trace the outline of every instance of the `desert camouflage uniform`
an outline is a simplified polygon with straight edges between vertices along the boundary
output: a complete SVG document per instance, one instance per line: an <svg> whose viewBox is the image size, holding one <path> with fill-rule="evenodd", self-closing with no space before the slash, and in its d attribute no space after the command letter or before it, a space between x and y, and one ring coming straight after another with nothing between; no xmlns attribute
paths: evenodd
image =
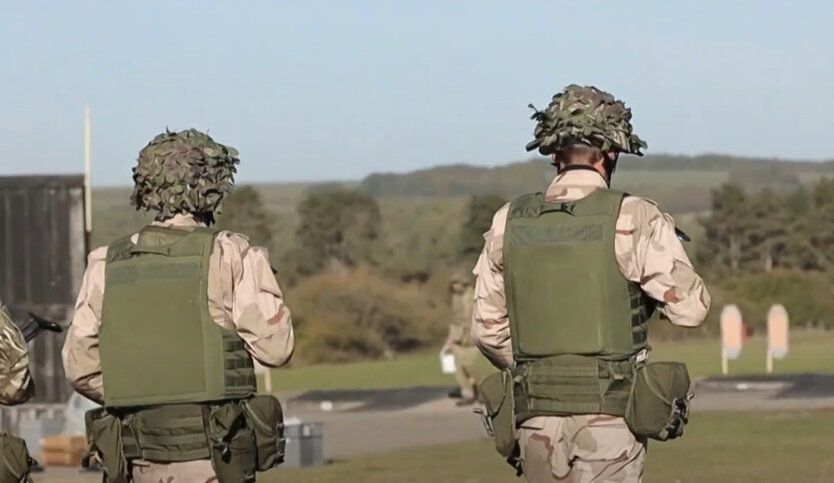
<svg viewBox="0 0 834 483"><path fill-rule="evenodd" d="M474 345L470 330L474 296L474 288L471 278L467 272L466 277L456 276L452 278L450 286L451 307L453 316L448 335L447 346L455 358L456 368L455 377L461 391L461 396L464 401L476 399L476 382L475 364L479 350Z"/></svg>
<svg viewBox="0 0 834 483"><path fill-rule="evenodd" d="M522 465L527 480L531 482L569 481L577 483L600 482L641 482L647 443L631 434L622 417L603 415L579 415L567 417L534 417L524 422L519 431ZM703 322L710 304L710 296L701 279L694 270L676 234L673 219L660 211L654 203L641 198L628 196L624 199L616 226L615 251L620 271L626 279L639 283L647 295L660 302L659 311L674 324L687 327L698 326ZM496 213L490 231L485 234L485 247L474 270L476 278L476 294L472 325L472 335L477 346L499 368L511 367L513 363L510 328L504 290L502 245L508 209L506 205ZM571 201L584 198L596 190L606 188L606 181L599 173L588 170L571 170L559 175L548 188L546 194L548 201ZM558 313L559 307L553 307L554 313Z"/></svg>
<svg viewBox="0 0 834 483"><path fill-rule="evenodd" d="M33 395L34 387L28 365L28 347L21 332L5 308L0 301L0 404L9 405L23 403Z"/></svg>
<svg viewBox="0 0 834 483"><path fill-rule="evenodd" d="M222 327L235 331L244 341L247 349L256 360L269 367L277 367L287 362L293 352L294 340L291 316L270 266L266 249L250 246L244 235L223 231L216 238L210 261L208 291L209 312L213 320ZM108 247L101 247L90 253L87 269L75 308L75 312L62 353L66 374L74 388L83 395L99 403L103 403L102 372L99 356L98 341L105 284L105 264ZM163 464L138 460L133 462L135 483L212 482L217 481L210 460ZM179 214L152 225L181 228L205 226L190 215ZM139 239L134 235L134 243Z"/></svg>

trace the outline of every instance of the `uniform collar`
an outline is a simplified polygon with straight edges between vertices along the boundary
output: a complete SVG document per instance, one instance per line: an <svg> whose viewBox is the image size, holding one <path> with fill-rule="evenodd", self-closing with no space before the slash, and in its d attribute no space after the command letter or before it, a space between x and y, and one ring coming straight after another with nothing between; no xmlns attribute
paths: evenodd
<svg viewBox="0 0 834 483"><path fill-rule="evenodd" d="M546 196L549 201L555 201L574 200L586 197L596 190L607 188L607 184L603 176L598 171L582 170L571 170L559 174L551 183L548 187L546 192Z"/></svg>
<svg viewBox="0 0 834 483"><path fill-rule="evenodd" d="M206 227L205 223L197 220L193 215L179 213L162 220L154 220L151 224L152 226L173 227Z"/></svg>

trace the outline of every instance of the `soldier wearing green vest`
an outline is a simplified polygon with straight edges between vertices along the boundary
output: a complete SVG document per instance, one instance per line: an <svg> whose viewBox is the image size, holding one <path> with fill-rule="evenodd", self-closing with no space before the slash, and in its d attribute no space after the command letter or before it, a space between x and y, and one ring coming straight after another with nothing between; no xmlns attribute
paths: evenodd
<svg viewBox="0 0 834 483"><path fill-rule="evenodd" d="M455 360L455 377L458 384L458 390L449 395L453 397L460 396L457 406L473 405L477 400L475 367L478 351L472 340L470 328L474 293L473 279L469 271L459 270L453 274L450 280L449 289L450 303L452 311L452 320L446 342L442 351L453 353Z"/></svg>
<svg viewBox="0 0 834 483"><path fill-rule="evenodd" d="M254 482L256 471L267 471L283 459L283 423L280 404L273 396L258 396L252 358L269 367L283 366L291 357L294 340L290 314L269 263L265 248L251 246L244 235L212 229L213 217L232 188L238 159L236 150L215 142L209 135L193 130L161 133L141 151L133 175L135 186L130 200L136 208L156 213L152 224L91 252L62 355L66 373L76 391L104 406L87 414L87 430L92 456L104 466L107 482Z"/></svg>
<svg viewBox="0 0 834 483"><path fill-rule="evenodd" d="M29 356L27 344L21 331L11 318L7 310L0 301L0 405L14 405L23 403L30 399L34 392L34 383L31 377L28 365ZM24 441L4 433L0 433L0 481L29 482L29 469L32 464Z"/></svg>
<svg viewBox="0 0 834 483"><path fill-rule="evenodd" d="M570 86L555 96L545 111L535 111L535 139L526 148L551 157L559 172L545 192L523 196L497 211L475 270L476 282L472 331L475 343L489 360L500 369L498 403L486 404L495 429L497 448L533 482L641 482L646 453L646 436L664 440L679 435L687 415L689 379L684 368L648 363L647 320L655 309L675 325L692 328L703 323L710 304L709 293L687 257L672 218L651 201L608 188L620 154L640 154L647 144L632 132L630 109L609 94L594 87ZM634 397L636 387L657 385L656 371L671 374L669 390L680 396L660 403L661 411L649 410L651 398ZM653 418L661 424L645 433L641 424ZM501 416L505 407L511 407L511 417ZM501 403L500 390L510 395Z"/></svg>

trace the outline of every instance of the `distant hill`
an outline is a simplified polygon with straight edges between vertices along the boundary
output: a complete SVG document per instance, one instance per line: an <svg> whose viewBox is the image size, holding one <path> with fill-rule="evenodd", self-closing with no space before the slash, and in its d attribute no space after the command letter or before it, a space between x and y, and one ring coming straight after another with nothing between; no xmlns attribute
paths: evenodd
<svg viewBox="0 0 834 483"><path fill-rule="evenodd" d="M391 251L385 266L403 271L424 269L434 263L440 263L455 253L459 226L463 219L468 196L475 194L500 194L509 198L525 192L544 189L555 172L545 159L540 158L493 168L458 165L433 168L405 174L373 174L359 184L345 183L346 188L356 187L377 197L382 211L385 236ZM739 181L752 189L768 186L777 189L785 189L826 176L834 177L834 162L808 162L737 158L722 156L647 156L643 158L628 157L622 159L615 177L615 187L656 200L664 210L673 213L682 228L695 238L700 234L696 215L709 210L711 199L710 190L726 181ZM134 211L128 204L130 188L96 188L93 193L93 246L103 245L150 222L148 214ZM296 205L309 189L324 189L328 185L298 183L294 184L256 184L267 207L275 216L272 253L277 264L290 250L297 221Z"/></svg>
<svg viewBox="0 0 834 483"><path fill-rule="evenodd" d="M823 176L834 176L834 161L819 162L733 157L718 155L689 156L651 155L640 158L630 156L622 158L614 178L614 187L655 199L667 209L674 212L701 211L709 208L711 189L726 181L736 181L752 189L764 188L785 189L816 180ZM369 194L380 197L413 197L468 196L479 194L499 194L509 197L543 189L555 173L546 158L538 158L493 168L464 165L442 166L402 174L382 173L369 175L359 184L359 189Z"/></svg>

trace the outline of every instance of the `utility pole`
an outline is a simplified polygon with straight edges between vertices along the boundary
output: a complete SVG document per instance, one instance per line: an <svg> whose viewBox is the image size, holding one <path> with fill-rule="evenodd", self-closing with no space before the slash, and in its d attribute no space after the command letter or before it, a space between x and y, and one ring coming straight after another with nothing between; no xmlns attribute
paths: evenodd
<svg viewBox="0 0 834 483"><path fill-rule="evenodd" d="M91 130L90 107L86 106L84 112L84 196L85 218L85 229L88 240L92 229L92 215L91 192Z"/></svg>

